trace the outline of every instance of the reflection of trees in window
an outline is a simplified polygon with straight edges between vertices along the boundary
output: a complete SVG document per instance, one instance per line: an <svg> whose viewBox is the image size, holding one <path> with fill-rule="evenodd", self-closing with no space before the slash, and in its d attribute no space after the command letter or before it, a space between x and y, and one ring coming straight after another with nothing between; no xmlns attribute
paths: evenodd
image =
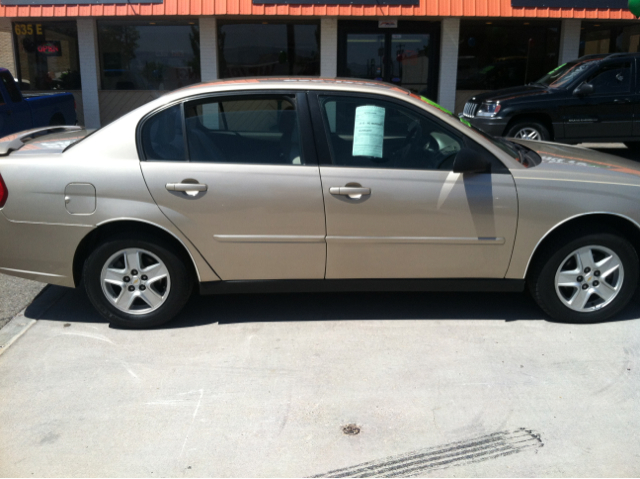
<svg viewBox="0 0 640 479"><path fill-rule="evenodd" d="M110 25L101 27L100 36L100 42L104 52L103 63L104 70L114 70L130 69L130 63L136 56L136 51L138 47L138 41L140 38L140 33L137 26L117 25Z"/></svg>
<svg viewBox="0 0 640 479"><path fill-rule="evenodd" d="M272 23L266 24L260 23L235 23L221 24L219 28L218 41L221 78L255 76L284 75L319 75L319 46L320 36L318 24ZM248 41L259 37L261 41L257 44Z"/></svg>
<svg viewBox="0 0 640 479"><path fill-rule="evenodd" d="M144 24L135 23L123 24L106 21L99 26L100 35L99 44L102 63L102 90L171 90L200 81L200 51L198 26L190 23L168 22Z"/></svg>
<svg viewBox="0 0 640 479"><path fill-rule="evenodd" d="M191 75L195 82L200 79L200 74L199 74L201 66L200 61L200 45L199 28L195 25L191 25L191 31L189 34L189 39L192 51L193 58L186 63L191 69ZM198 78L196 81L194 75L195 72L198 72Z"/></svg>

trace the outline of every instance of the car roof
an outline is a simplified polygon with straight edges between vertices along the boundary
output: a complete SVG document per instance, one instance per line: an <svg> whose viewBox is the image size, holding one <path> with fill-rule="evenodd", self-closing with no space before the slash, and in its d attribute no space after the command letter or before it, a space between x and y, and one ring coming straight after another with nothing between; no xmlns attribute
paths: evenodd
<svg viewBox="0 0 640 479"><path fill-rule="evenodd" d="M366 80L354 78L295 77L264 77L244 78L234 78L198 83L176 90L172 93L188 93L196 94L200 92L209 92L213 88L221 90L228 90L237 87L248 90L261 89L320 89L378 93L384 91L410 95L410 90L391 84L373 80Z"/></svg>
<svg viewBox="0 0 640 479"><path fill-rule="evenodd" d="M620 52L618 53L608 53L604 54L604 53L585 55L575 60L575 62L588 61L599 61L617 58L623 59L626 58L630 58L628 59L640 57L640 53L626 53Z"/></svg>

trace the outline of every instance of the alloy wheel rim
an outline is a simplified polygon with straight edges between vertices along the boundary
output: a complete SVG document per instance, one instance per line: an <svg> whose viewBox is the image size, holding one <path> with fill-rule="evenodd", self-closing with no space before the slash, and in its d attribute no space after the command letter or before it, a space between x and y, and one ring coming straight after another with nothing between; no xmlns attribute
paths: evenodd
<svg viewBox="0 0 640 479"><path fill-rule="evenodd" d="M541 141L542 137L539 131L534 128L530 127L524 127L519 130L514 136L514 138L537 141Z"/></svg>
<svg viewBox="0 0 640 479"><path fill-rule="evenodd" d="M618 255L608 248L602 246L592 245L579 248L567 256L561 263L555 275L555 289L559 299L566 306L574 311L586 313L602 309L611 303L619 294L624 282L624 269L621 260Z"/></svg>
<svg viewBox="0 0 640 479"><path fill-rule="evenodd" d="M136 248L128 248L119 251L111 256L103 266L100 279L103 293L109 302L120 311L132 315L142 315L150 313L160 308L167 300L171 287L171 281L169 272L166 266L160 258L147 250Z"/></svg>

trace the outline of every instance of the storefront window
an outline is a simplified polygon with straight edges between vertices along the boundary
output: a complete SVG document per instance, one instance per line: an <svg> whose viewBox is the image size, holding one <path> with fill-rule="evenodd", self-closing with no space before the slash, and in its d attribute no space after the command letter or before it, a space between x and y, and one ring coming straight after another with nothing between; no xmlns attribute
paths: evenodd
<svg viewBox="0 0 640 479"><path fill-rule="evenodd" d="M304 75L316 76L320 74L319 56L320 32L319 22L294 23L280 22L239 23L235 22L220 22L218 26L219 30L219 62L221 78L256 76L274 76Z"/></svg>
<svg viewBox="0 0 640 479"><path fill-rule="evenodd" d="M75 90L81 88L79 62L77 30L76 22L16 22L12 24L15 43L18 79L22 90Z"/></svg>
<svg viewBox="0 0 640 479"><path fill-rule="evenodd" d="M140 22L102 21L98 23L101 81L102 90L171 90L200 81L200 52L198 24L194 21L174 22Z"/></svg>
<svg viewBox="0 0 640 479"><path fill-rule="evenodd" d="M639 51L640 37L640 25L627 22L623 24L617 23L595 22L582 22L579 56L592 54L611 53L634 53Z"/></svg>
<svg viewBox="0 0 640 479"><path fill-rule="evenodd" d="M467 99L480 92L522 85L537 80L558 65L560 21L537 22L533 21L467 21L461 20L457 88L456 110L460 111Z"/></svg>

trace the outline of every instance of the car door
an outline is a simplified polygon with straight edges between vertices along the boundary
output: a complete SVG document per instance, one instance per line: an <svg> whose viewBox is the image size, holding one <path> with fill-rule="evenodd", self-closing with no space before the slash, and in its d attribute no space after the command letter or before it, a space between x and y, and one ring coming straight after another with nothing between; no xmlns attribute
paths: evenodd
<svg viewBox="0 0 640 479"><path fill-rule="evenodd" d="M310 128L305 96L285 92L248 93L207 96L171 106L148 117L140 128L139 140L143 156L141 168L153 198L167 217L189 238L223 280L320 279L324 277L326 252L325 241L325 220L319 172L313 145L303 133Z"/></svg>
<svg viewBox="0 0 640 479"><path fill-rule="evenodd" d="M496 158L493 173L461 175L451 170L456 153L464 146L486 151L477 144L472 144L458 131L450 128L423 110L400 100L379 96L314 93L309 96L316 128L327 223L327 279L372 278L503 278L508 268L515 236L517 216L517 197L513 178Z"/></svg>
<svg viewBox="0 0 640 479"><path fill-rule="evenodd" d="M599 66L597 70L586 79L587 83L593 84L594 92L587 95L568 98L564 111L564 124L566 139L610 139L632 137L634 104L636 96L632 88L632 81L634 73L634 65L630 59L621 61L609 62Z"/></svg>

